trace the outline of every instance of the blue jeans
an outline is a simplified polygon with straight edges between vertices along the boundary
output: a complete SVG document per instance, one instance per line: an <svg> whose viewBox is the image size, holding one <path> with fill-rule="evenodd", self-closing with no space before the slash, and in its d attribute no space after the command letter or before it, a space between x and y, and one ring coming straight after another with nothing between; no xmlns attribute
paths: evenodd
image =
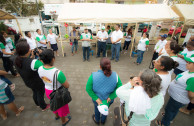
<svg viewBox="0 0 194 126"><path fill-rule="evenodd" d="M119 44L112 44L111 50L112 54L112 59L114 59L115 55L115 51L116 53L116 60L119 60L120 53L121 43L117 43Z"/></svg>
<svg viewBox="0 0 194 126"><path fill-rule="evenodd" d="M89 60L90 52L90 47L82 47L83 51L83 59L86 60L86 52L87 54L87 60Z"/></svg>
<svg viewBox="0 0 194 126"><path fill-rule="evenodd" d="M98 107L98 103L96 101L92 100L94 104L94 107L95 111L94 109L95 113L95 118L96 122L100 122L101 119L101 123L105 123L107 116L103 115L102 116L98 110L97 105ZM113 100L111 100L110 105L115 101ZM110 106L109 105L109 107L110 107Z"/></svg>
<svg viewBox="0 0 194 126"><path fill-rule="evenodd" d="M76 52L77 52L78 45L78 41L77 40L73 42L72 45L72 54L74 51L74 47Z"/></svg>
<svg viewBox="0 0 194 126"><path fill-rule="evenodd" d="M172 121L175 117L179 111L179 107L180 108L184 106L184 104L178 102L171 97L170 97L167 104L165 108L165 114L163 118L162 119L162 124L165 126L170 126L170 121Z"/></svg>
<svg viewBox="0 0 194 126"><path fill-rule="evenodd" d="M141 63L143 59L143 57L144 51L138 50L137 51L137 57L138 55L137 60L136 62L140 64L141 64Z"/></svg>
<svg viewBox="0 0 194 126"><path fill-rule="evenodd" d="M102 42L98 41L98 49L97 56L101 56L100 55L101 50L103 53L103 57L106 57L106 42Z"/></svg>

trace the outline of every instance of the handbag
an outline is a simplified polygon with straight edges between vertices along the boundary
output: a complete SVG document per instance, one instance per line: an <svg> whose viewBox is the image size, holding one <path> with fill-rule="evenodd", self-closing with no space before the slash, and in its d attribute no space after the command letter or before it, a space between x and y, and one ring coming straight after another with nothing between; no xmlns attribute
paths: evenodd
<svg viewBox="0 0 194 126"><path fill-rule="evenodd" d="M114 122L114 126L127 126L130 120L131 119L134 112L131 111L129 116L128 116L126 121L125 116L126 118L125 111L125 103L124 103L120 106L122 107L116 107L114 110L115 118Z"/></svg>
<svg viewBox="0 0 194 126"><path fill-rule="evenodd" d="M65 105L69 103L72 99L70 93L67 88L66 88L63 86L62 86L58 88L57 86L57 82L58 70L56 70L54 74L53 81L53 92L49 95L50 97L50 109L53 111L55 111Z"/></svg>

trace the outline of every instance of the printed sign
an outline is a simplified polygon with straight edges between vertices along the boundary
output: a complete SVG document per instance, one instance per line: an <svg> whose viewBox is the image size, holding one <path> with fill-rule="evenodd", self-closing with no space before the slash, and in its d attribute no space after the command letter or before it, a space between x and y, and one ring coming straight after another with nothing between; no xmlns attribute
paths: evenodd
<svg viewBox="0 0 194 126"><path fill-rule="evenodd" d="M63 4L44 4L45 14L46 15L52 15L52 13L49 13L55 11L57 12L54 14L58 15L60 11L61 7L62 9Z"/></svg>

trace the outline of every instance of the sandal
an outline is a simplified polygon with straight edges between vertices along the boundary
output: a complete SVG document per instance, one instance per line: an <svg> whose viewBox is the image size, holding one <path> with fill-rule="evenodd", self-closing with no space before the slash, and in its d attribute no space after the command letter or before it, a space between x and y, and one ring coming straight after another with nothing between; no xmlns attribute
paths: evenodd
<svg viewBox="0 0 194 126"><path fill-rule="evenodd" d="M24 110L24 106L22 106L17 110L19 111L17 115L16 113L16 116L19 116L22 111Z"/></svg>
<svg viewBox="0 0 194 126"><path fill-rule="evenodd" d="M7 112L5 112L6 114L6 116L3 116L1 113L1 116L3 119L4 120L8 119L7 118Z"/></svg>
<svg viewBox="0 0 194 126"><path fill-rule="evenodd" d="M93 121L98 125L101 124L95 120L95 114L93 114L92 117Z"/></svg>
<svg viewBox="0 0 194 126"><path fill-rule="evenodd" d="M55 117L55 120L59 120L61 118L59 117Z"/></svg>
<svg viewBox="0 0 194 126"><path fill-rule="evenodd" d="M69 119L66 123L62 124L62 126L66 126L66 124L68 124L70 122L71 118L71 116L66 117Z"/></svg>
<svg viewBox="0 0 194 126"><path fill-rule="evenodd" d="M162 121L156 120L155 123L157 126L163 126L161 122Z"/></svg>

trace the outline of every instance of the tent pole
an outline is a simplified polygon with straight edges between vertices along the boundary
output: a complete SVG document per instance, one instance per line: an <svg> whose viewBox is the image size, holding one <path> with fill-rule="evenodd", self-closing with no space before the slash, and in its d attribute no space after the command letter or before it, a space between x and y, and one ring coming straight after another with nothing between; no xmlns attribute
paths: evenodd
<svg viewBox="0 0 194 126"><path fill-rule="evenodd" d="M175 27L175 28L171 37L172 40L172 36L173 37L177 27L178 23L178 20Z"/></svg>
<svg viewBox="0 0 194 126"><path fill-rule="evenodd" d="M62 55L64 58L64 53L62 41L61 31L60 26L60 22L58 25L59 30L59 34L61 43Z"/></svg>
<svg viewBox="0 0 194 126"><path fill-rule="evenodd" d="M22 32L21 29L20 25L16 17L17 26L18 24L19 32L21 33L22 37L24 37Z"/></svg>
<svg viewBox="0 0 194 126"><path fill-rule="evenodd" d="M97 55L98 43L97 35L99 27L98 28L98 23L96 23L96 27L97 25L96 30L96 40L97 38L96 45L96 55Z"/></svg>
<svg viewBox="0 0 194 126"><path fill-rule="evenodd" d="M135 36L136 38L136 33L138 29L137 26L138 28L138 24L136 23L134 34L133 38L132 43L130 54L130 59L131 57L134 44Z"/></svg>
<svg viewBox="0 0 194 126"><path fill-rule="evenodd" d="M179 40L183 31L185 25L184 23L180 33L179 37L178 41Z"/></svg>

